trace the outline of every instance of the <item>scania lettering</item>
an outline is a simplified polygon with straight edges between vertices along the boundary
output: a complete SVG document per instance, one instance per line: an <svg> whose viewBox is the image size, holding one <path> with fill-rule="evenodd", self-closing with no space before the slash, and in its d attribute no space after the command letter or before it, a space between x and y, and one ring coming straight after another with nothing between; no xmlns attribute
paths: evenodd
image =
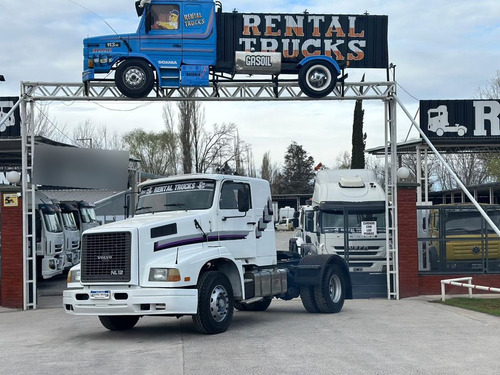
<svg viewBox="0 0 500 375"><path fill-rule="evenodd" d="M330 94L337 84L348 76L342 71L347 64L352 68L388 68L387 37L387 16L361 15L301 14L223 13L221 2L210 0L142 0L135 2L137 14L140 18L137 32L128 34L90 37L84 40L84 64L82 78L84 82L105 79L113 70L116 86L123 95L132 98L140 98L148 96L152 90L186 87L206 87L225 80L232 81L236 74L244 74L238 80L251 80L248 75L270 75L268 79L278 83L281 75L294 75L285 79L297 79L303 93L312 98L321 98ZM203 71L211 73L196 75L191 73Z"/></svg>
<svg viewBox="0 0 500 375"><path fill-rule="evenodd" d="M302 256L286 251L277 251L273 223L273 209L269 184L266 180L230 175L207 174L176 176L141 183L135 217L86 230L82 238L82 258L80 264L72 268L68 274L68 289L63 292L63 304L66 312L76 315L97 315L103 326L110 330L132 329L142 316L191 316L196 328L203 333L213 334L223 332L229 328L234 310L265 311L274 298L289 300L300 296L306 310L313 313L336 313L342 310L345 298L353 298L349 270L344 260L336 254Z"/></svg>

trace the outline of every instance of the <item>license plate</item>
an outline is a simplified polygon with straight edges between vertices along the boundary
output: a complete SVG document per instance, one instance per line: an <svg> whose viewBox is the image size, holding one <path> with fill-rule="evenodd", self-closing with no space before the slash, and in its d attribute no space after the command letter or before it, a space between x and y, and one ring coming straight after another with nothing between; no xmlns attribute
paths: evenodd
<svg viewBox="0 0 500 375"><path fill-rule="evenodd" d="M91 291L90 294L90 298L93 299L109 299L110 297L110 292L109 290L105 290L103 291Z"/></svg>

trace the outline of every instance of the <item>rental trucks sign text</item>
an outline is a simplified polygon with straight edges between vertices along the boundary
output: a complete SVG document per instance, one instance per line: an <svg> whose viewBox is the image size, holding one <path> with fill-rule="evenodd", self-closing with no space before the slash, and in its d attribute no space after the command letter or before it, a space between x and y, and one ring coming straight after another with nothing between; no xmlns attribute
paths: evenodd
<svg viewBox="0 0 500 375"><path fill-rule="evenodd" d="M239 20L243 23L235 27L242 32L237 37L238 50L249 51L253 49L258 51L281 52L283 60L301 59L309 56L324 55L333 57L338 63L349 62L350 68L387 68L388 62L387 28L388 20L386 16L352 15L320 15L298 14L241 14Z"/></svg>

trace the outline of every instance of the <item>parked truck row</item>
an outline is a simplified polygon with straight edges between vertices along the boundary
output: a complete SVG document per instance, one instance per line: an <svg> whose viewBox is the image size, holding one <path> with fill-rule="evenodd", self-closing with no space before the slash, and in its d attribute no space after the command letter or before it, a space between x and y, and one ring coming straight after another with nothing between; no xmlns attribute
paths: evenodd
<svg viewBox="0 0 500 375"><path fill-rule="evenodd" d="M240 176L213 174L199 174L167 177L140 183L135 217L86 230L83 234L81 263L69 269L68 287L63 293L63 305L68 314L97 316L104 327L110 330L132 329L143 316L191 316L196 328L203 333L213 334L223 332L230 327L234 310L263 311L269 307L273 298L288 300L300 297L306 310L313 313L335 313L341 311L345 298L353 298L349 270L344 260L336 254L306 255L276 250L272 205L269 183L265 180Z"/></svg>
<svg viewBox="0 0 500 375"><path fill-rule="evenodd" d="M43 279L47 279L60 274L65 270L80 262L80 239L83 231L99 224L95 216L94 206L84 201L59 201L48 198L43 192L35 191L35 205L31 205L31 194L28 195L28 203L35 216L35 229L34 234L37 276ZM28 221L29 232L33 233L31 216Z"/></svg>
<svg viewBox="0 0 500 375"><path fill-rule="evenodd" d="M293 75L306 95L313 98L324 97L332 91L338 82L342 81L348 76L342 72L347 62L350 67L373 68L388 68L387 27L387 16L358 15L250 13L222 12L222 5L219 1L207 0L142 0L135 2L137 14L140 18L136 33L90 37L84 40L84 62L82 78L84 82L103 80L113 71L115 85L123 95L132 98L146 97L155 88L199 87L213 85L216 90L219 81L233 81L237 75L248 81L249 75L266 76L277 84L279 76L283 74Z"/></svg>

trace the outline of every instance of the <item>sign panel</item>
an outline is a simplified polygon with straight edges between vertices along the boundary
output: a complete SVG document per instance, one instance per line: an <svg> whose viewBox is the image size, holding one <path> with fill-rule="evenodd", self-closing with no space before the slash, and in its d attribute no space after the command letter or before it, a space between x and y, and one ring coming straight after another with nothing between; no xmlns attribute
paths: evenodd
<svg viewBox="0 0 500 375"><path fill-rule="evenodd" d="M33 182L37 184L44 185L84 188L96 188L122 191L127 189L128 179L128 169L129 151L113 151L107 150L85 149L36 144L33 171Z"/></svg>
<svg viewBox="0 0 500 375"><path fill-rule="evenodd" d="M17 97L0 97L0 122L4 121L0 126L0 138L11 137L19 137L20 135L21 123L19 107L11 114L7 118L7 115L20 98Z"/></svg>
<svg viewBox="0 0 500 375"><path fill-rule="evenodd" d="M18 205L18 197L16 193L12 193L14 194L4 194L3 197L3 206L6 207L17 207Z"/></svg>
<svg viewBox="0 0 500 375"><path fill-rule="evenodd" d="M500 141L500 100L425 100L420 102L420 128L431 141L436 144L452 144L475 145L487 144Z"/></svg>
<svg viewBox="0 0 500 375"><path fill-rule="evenodd" d="M318 55L331 56L340 64L349 62L349 68L388 68L388 15L349 15L327 14L292 14L232 13L222 13L223 20L218 27L218 61L231 61L234 57L234 51L280 52L283 64L295 64L306 57Z"/></svg>

